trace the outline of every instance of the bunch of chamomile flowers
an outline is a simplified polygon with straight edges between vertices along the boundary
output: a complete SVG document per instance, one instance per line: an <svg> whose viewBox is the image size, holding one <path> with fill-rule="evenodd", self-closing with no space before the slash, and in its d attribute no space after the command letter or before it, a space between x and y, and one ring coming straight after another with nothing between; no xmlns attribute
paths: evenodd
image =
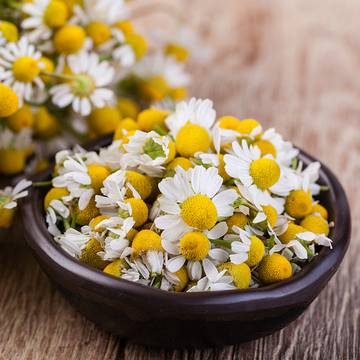
<svg viewBox="0 0 360 360"><path fill-rule="evenodd" d="M192 99L177 104L174 111L154 107L141 111L136 118L129 118L116 129L111 144L97 151L86 151L80 147L57 152L51 188L44 197L44 207L48 229L62 249L80 261L109 275L167 291L186 292L254 288L288 279L316 256L322 247L331 247L332 242L329 236L331 225L326 208L319 203L318 194L325 189L318 184L320 164L316 162L305 165L298 159L299 151L273 129L266 130L254 119L240 119L230 116L217 117L211 100Z"/></svg>
<svg viewBox="0 0 360 360"><path fill-rule="evenodd" d="M114 131L123 119L137 116L140 109L159 102L174 103L184 98L190 78L185 69L185 63L190 51L180 38L167 38L154 46L134 27L129 0L25 0L21 1L5 0L0 4L0 174L10 176L23 172L35 153L37 159L31 166L31 171L42 170L46 165L47 156L59 150Z"/></svg>

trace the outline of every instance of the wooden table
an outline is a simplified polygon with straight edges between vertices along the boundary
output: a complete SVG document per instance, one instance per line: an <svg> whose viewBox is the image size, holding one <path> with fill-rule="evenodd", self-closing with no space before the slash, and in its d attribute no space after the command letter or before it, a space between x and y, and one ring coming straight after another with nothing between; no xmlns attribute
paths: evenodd
<svg viewBox="0 0 360 360"><path fill-rule="evenodd" d="M191 93L199 97L209 97L214 100L219 114L232 114L242 117L254 117L262 121L265 126L274 126L288 138L325 162L336 172L346 189L351 205L354 225L351 246L339 271L319 297L301 317L287 328L271 336L253 342L221 349L170 351L151 349L129 344L98 329L75 311L50 284L21 240L7 234L2 234L0 257L0 359L181 359L354 359L360 357L360 229L359 224L360 208L360 54L359 21L360 3L355 0L289 1L221 0L178 0L180 4L185 4L190 21L205 38L204 46L214 47L214 57L207 63L192 62L191 69L194 75Z"/></svg>

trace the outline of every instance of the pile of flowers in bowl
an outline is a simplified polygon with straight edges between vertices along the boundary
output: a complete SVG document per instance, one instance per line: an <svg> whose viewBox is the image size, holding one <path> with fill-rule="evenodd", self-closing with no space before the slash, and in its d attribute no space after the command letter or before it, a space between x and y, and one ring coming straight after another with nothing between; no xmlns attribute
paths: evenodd
<svg viewBox="0 0 360 360"><path fill-rule="evenodd" d="M326 191L317 183L320 165L317 161L305 167L298 159L299 151L273 129L264 130L259 122L253 119L241 120L231 116L217 117L211 100L193 99L187 102L179 102L174 111L152 108L140 112L136 119L129 118L116 129L112 143L96 152L76 147L72 150L64 150L57 153L52 186L44 198L44 207L49 231L61 248L80 261L109 275L168 291L210 291L263 286L288 279L316 256L322 246L331 247L329 233L332 223L328 221L328 211L317 200L320 191Z"/></svg>
<svg viewBox="0 0 360 360"><path fill-rule="evenodd" d="M59 150L111 132L128 116L136 116L141 107L160 102L172 103L184 99L190 78L184 68L190 50L182 39L181 34L171 34L167 28L167 35L153 45L134 26L129 2L122 0L43 0L23 1L3 0L0 4L0 174L10 176L23 172L29 166L29 173L46 168L48 156ZM181 31L186 30L185 26L180 26Z"/></svg>

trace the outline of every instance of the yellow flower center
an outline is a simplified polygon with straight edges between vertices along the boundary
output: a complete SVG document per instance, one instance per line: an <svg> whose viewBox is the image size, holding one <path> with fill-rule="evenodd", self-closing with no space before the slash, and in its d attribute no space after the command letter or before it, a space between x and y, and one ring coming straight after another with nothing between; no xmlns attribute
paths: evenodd
<svg viewBox="0 0 360 360"><path fill-rule="evenodd" d="M69 12L67 7L65 3L63 1L57 0L52 0L47 7L44 13L43 19L45 24L51 28L55 28L63 26L66 22L69 16Z"/></svg>
<svg viewBox="0 0 360 360"><path fill-rule="evenodd" d="M18 110L18 106L19 102L18 97L14 91L9 87L8 86L1 83L0 84L0 117L7 117L13 114Z"/></svg>
<svg viewBox="0 0 360 360"><path fill-rule="evenodd" d="M102 22L95 21L90 23L89 24L86 29L87 33L91 38L92 39L95 46L98 46L104 43L110 39L112 34L111 32L111 28L106 24Z"/></svg>
<svg viewBox="0 0 360 360"><path fill-rule="evenodd" d="M209 197L199 194L190 197L184 201L181 205L181 216L185 223L191 227L202 230L209 230L216 224L218 216L216 207Z"/></svg>
<svg viewBox="0 0 360 360"><path fill-rule="evenodd" d="M163 252L164 250L162 247L161 242L161 238L156 232L149 230L145 229L137 233L132 243L132 249L135 255L145 252L150 250Z"/></svg>
<svg viewBox="0 0 360 360"><path fill-rule="evenodd" d="M248 254L248 258L247 262L248 266L252 267L256 265L261 261L265 254L265 247L263 243L257 236L254 235L250 237L251 242L250 249L250 250Z"/></svg>
<svg viewBox="0 0 360 360"><path fill-rule="evenodd" d="M245 120L241 120L236 129L240 134L245 135L250 135L254 129L261 125L260 124L257 120L253 119L243 119Z"/></svg>
<svg viewBox="0 0 360 360"><path fill-rule="evenodd" d="M110 175L110 172L108 168L104 166L95 164L92 164L88 166L88 175L90 176L91 180L91 186L94 190L94 191L98 193L102 187L103 185L104 180Z"/></svg>
<svg viewBox="0 0 360 360"><path fill-rule="evenodd" d="M44 199L44 209L47 210L52 200L58 200L65 196L69 195L69 193L67 189L65 188L53 188L49 190Z"/></svg>
<svg viewBox="0 0 360 360"><path fill-rule="evenodd" d="M316 234L325 234L325 236L329 236L329 227L328 223L323 217L316 215L308 215L301 221L300 225L306 229L307 230L312 232Z"/></svg>
<svg viewBox="0 0 360 360"><path fill-rule="evenodd" d="M107 106L102 108L98 108L92 111L90 115L88 116L87 121L90 128L96 135L104 135L115 131L115 130L121 121L121 115L116 107L111 107Z"/></svg>
<svg viewBox="0 0 360 360"><path fill-rule="evenodd" d="M259 266L258 270L258 276L261 282L265 284L269 284L278 282L290 278L292 275L292 268L290 262L283 256L279 254L275 253L274 254L265 256Z"/></svg>
<svg viewBox="0 0 360 360"><path fill-rule="evenodd" d="M177 61L181 62L185 62L188 59L189 55L189 51L184 47L180 45L174 43L170 43L166 45L165 49L165 53L166 55L170 55L175 57Z"/></svg>
<svg viewBox="0 0 360 360"><path fill-rule="evenodd" d="M53 73L55 68L54 64L52 60L46 57L41 57L39 61L39 66L42 72ZM42 80L47 83L48 82L49 82L53 79L49 76L44 75L40 75Z"/></svg>
<svg viewBox="0 0 360 360"><path fill-rule="evenodd" d="M101 227L97 228L97 225L103 221L110 218L106 215L100 215L94 218L90 221L89 225L92 231L98 232L100 233L106 230L104 227Z"/></svg>
<svg viewBox="0 0 360 360"><path fill-rule="evenodd" d="M148 176L146 176L137 172L128 170L130 171L126 171L126 178L128 182L132 185L139 194L143 200L145 200L151 195L152 191L153 182L151 178ZM128 197L131 192L130 189L127 193Z"/></svg>
<svg viewBox="0 0 360 360"><path fill-rule="evenodd" d="M98 252L102 251L103 249L100 243L97 239L93 238L89 240L89 241L86 245L86 246L83 250L79 259L82 262L92 267L96 268L100 270L103 270L109 263L108 261L104 261L98 254Z"/></svg>
<svg viewBox="0 0 360 360"><path fill-rule="evenodd" d="M167 169L168 170L175 170L177 166L179 166L185 170L187 170L191 168L192 166L192 164L190 160L186 158L182 157L176 157L168 164Z"/></svg>
<svg viewBox="0 0 360 360"><path fill-rule="evenodd" d="M130 99L124 98L119 98L117 104L118 108L120 112L124 118L129 118L136 119L137 116L139 112L139 107L136 102Z"/></svg>
<svg viewBox="0 0 360 360"><path fill-rule="evenodd" d="M14 149L0 149L0 173L7 175L13 175L19 173L23 171L26 163L26 151L23 149Z"/></svg>
<svg viewBox="0 0 360 360"><path fill-rule="evenodd" d="M179 131L176 137L175 144L176 142L176 147L181 156L185 157L189 157L193 156L197 152L207 152L211 144L211 140L209 135L206 129L198 125L189 123L182 127Z"/></svg>
<svg viewBox="0 0 360 360"><path fill-rule="evenodd" d="M232 116L224 116L219 119L219 127L223 129L237 130L238 125L239 127L240 121L238 118Z"/></svg>
<svg viewBox="0 0 360 360"><path fill-rule="evenodd" d="M17 208L8 209L0 207L0 229L3 228L7 228L11 226Z"/></svg>
<svg viewBox="0 0 360 360"><path fill-rule="evenodd" d="M80 26L74 25L65 25L57 31L54 37L54 46L56 50L60 53L67 55L75 53L79 51L82 47L84 43L86 35L85 31Z"/></svg>
<svg viewBox="0 0 360 360"><path fill-rule="evenodd" d="M113 26L116 28L120 29L125 35L126 36L128 36L134 32L134 28L133 24L129 21L128 20L125 20L117 22Z"/></svg>
<svg viewBox="0 0 360 360"><path fill-rule="evenodd" d="M145 55L148 50L148 45L144 37L138 34L132 33L128 33L130 34L125 34L126 36L126 40L127 44L131 46L135 54L137 60L141 59L144 55Z"/></svg>
<svg viewBox="0 0 360 360"><path fill-rule="evenodd" d="M254 145L259 147L262 156L268 155L272 155L275 159L277 152L276 154L276 150L274 146L270 141L264 140L259 140L255 142Z"/></svg>
<svg viewBox="0 0 360 360"><path fill-rule="evenodd" d="M103 271L105 273L116 277L120 277L122 273L121 270L121 266L124 260L122 259L117 259L106 266Z"/></svg>
<svg viewBox="0 0 360 360"><path fill-rule="evenodd" d="M162 100L167 94L169 90L169 87L166 81L163 77L159 76L154 76L150 78L141 82L140 86L140 90L142 97L146 100L153 102Z"/></svg>
<svg viewBox="0 0 360 360"><path fill-rule="evenodd" d="M7 118L7 123L12 130L17 133L21 131L22 129L27 128L31 128L33 124L33 116L30 105L23 105L23 107L19 109L16 113Z"/></svg>
<svg viewBox="0 0 360 360"><path fill-rule="evenodd" d="M142 110L144 111L140 112L137 119L140 130L147 132L149 132L152 130L166 130L165 120L166 118L169 114L169 112L164 110L153 108L149 108L151 109Z"/></svg>
<svg viewBox="0 0 360 360"><path fill-rule="evenodd" d="M181 253L187 260L198 261L202 260L208 255L210 248L210 242L206 236L202 233L198 232L189 232L180 239L180 249Z"/></svg>
<svg viewBox="0 0 360 360"><path fill-rule="evenodd" d="M16 26L12 23L5 21L0 21L0 32L5 39L9 42L16 42L18 39L18 30Z"/></svg>
<svg viewBox="0 0 360 360"><path fill-rule="evenodd" d="M230 262L228 262L223 264L219 267L220 272L221 271L225 269L226 269L232 277L235 285L237 288L244 289L249 287L250 286L251 278L251 271L249 267L246 263L238 264L234 264Z"/></svg>
<svg viewBox="0 0 360 360"><path fill-rule="evenodd" d="M310 213L312 209L312 201L310 193L303 190L295 190L290 193L286 199L285 205L285 209L288 214L292 217L299 219L304 217Z"/></svg>
<svg viewBox="0 0 360 360"><path fill-rule="evenodd" d="M320 214L323 218L327 220L328 218L328 212L326 208L319 204L314 204L312 208L312 213L316 213Z"/></svg>
<svg viewBox="0 0 360 360"><path fill-rule="evenodd" d="M34 126L33 126L35 134L42 139L46 139L50 138L58 133L59 129L59 124L57 121L56 117L51 114L45 106L41 106L35 114L34 119Z"/></svg>
<svg viewBox="0 0 360 360"><path fill-rule="evenodd" d="M242 213L234 213L234 215L233 215L226 220L226 221L228 228L228 233L234 233L233 230L233 226L236 226L243 229L248 222L248 217Z"/></svg>
<svg viewBox="0 0 360 360"><path fill-rule="evenodd" d="M185 288L189 281L189 277L188 276L186 266L185 268L184 266L174 273L175 274L179 281L179 283L174 287L176 292L181 292Z"/></svg>
<svg viewBox="0 0 360 360"><path fill-rule="evenodd" d="M219 175L222 177L224 182L226 182L232 178L226 173L225 166L224 155L222 154L218 154L219 163L218 170Z"/></svg>
<svg viewBox="0 0 360 360"><path fill-rule="evenodd" d="M276 210L273 206L269 205L266 205L262 207L265 214L267 218L267 220L271 226L272 227L274 227L276 224L278 216L278 214Z"/></svg>
<svg viewBox="0 0 360 360"><path fill-rule="evenodd" d="M262 190L268 189L275 184L276 184L280 177L280 168L276 161L272 159L266 158L262 158L255 160L251 163L250 168L250 174L253 179L255 185Z"/></svg>
<svg viewBox="0 0 360 360"><path fill-rule="evenodd" d="M32 58L27 56L23 56L23 57L18 58L13 64L12 68L15 79L20 82L30 83L31 82L38 76L40 72L39 63L38 61Z"/></svg>
<svg viewBox="0 0 360 360"><path fill-rule="evenodd" d="M307 230L306 229L292 222L289 222L288 225L287 229L283 234L279 235L279 238L282 243L286 244L295 239L296 235L299 233L305 232Z"/></svg>
<svg viewBox="0 0 360 360"><path fill-rule="evenodd" d="M135 222L135 227L139 227L143 225L147 221L148 217L148 208L146 204L142 199L134 198L130 198L125 201L131 205L132 212L131 216L132 216Z"/></svg>
<svg viewBox="0 0 360 360"><path fill-rule="evenodd" d="M94 197L93 197L85 209L81 210L78 207L75 209L76 221L78 225L88 225L92 219L98 216L99 214L99 210L96 206L95 202Z"/></svg>

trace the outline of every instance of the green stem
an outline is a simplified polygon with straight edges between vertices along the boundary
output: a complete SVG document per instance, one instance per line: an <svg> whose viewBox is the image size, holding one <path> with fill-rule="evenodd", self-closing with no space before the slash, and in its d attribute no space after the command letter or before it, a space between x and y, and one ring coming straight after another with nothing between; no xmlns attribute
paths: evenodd
<svg viewBox="0 0 360 360"><path fill-rule="evenodd" d="M50 179L49 181L35 182L32 183L32 186L37 187L47 187L52 185L52 181Z"/></svg>
<svg viewBox="0 0 360 360"><path fill-rule="evenodd" d="M41 71L40 74L44 76L52 77L57 78L63 80L68 80L73 81L71 80L76 80L76 77L74 76L61 74L57 73L53 73L45 71Z"/></svg>

